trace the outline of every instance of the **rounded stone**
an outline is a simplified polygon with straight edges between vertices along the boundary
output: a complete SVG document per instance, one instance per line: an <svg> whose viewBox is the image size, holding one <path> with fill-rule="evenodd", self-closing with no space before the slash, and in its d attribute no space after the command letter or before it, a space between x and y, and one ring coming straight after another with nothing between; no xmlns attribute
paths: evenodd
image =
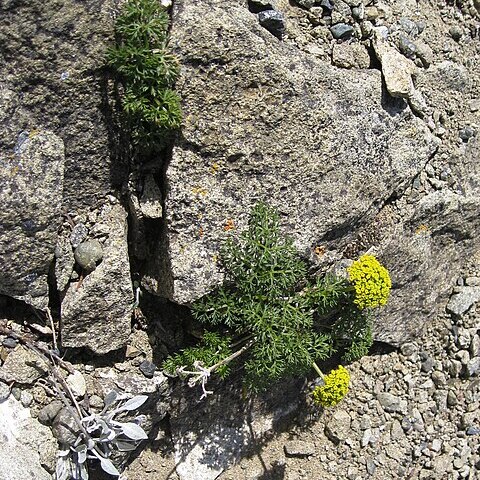
<svg viewBox="0 0 480 480"><path fill-rule="evenodd" d="M466 435L471 436L476 435L480 435L480 427L474 426L469 426L466 431Z"/></svg>
<svg viewBox="0 0 480 480"><path fill-rule="evenodd" d="M78 435L78 426L75 420L67 408L62 408L59 412L55 418L53 422L52 429L53 434L57 439L60 444L74 445L77 439Z"/></svg>
<svg viewBox="0 0 480 480"><path fill-rule="evenodd" d="M354 29L352 26L344 23L340 23L333 25L330 29L330 30L332 34L335 39L343 39L352 36Z"/></svg>
<svg viewBox="0 0 480 480"><path fill-rule="evenodd" d="M417 48L415 44L410 40L408 36L404 34L400 34L398 38L398 45L399 49L405 56L409 58L413 58L417 52Z"/></svg>
<svg viewBox="0 0 480 480"><path fill-rule="evenodd" d="M72 391L72 392L77 398L85 396L86 390L86 382L84 376L77 370L71 374L67 377L66 382Z"/></svg>
<svg viewBox="0 0 480 480"><path fill-rule="evenodd" d="M42 424L46 425L50 425L63 407L63 403L59 400L55 400L41 409L39 410L37 418Z"/></svg>
<svg viewBox="0 0 480 480"><path fill-rule="evenodd" d="M10 348L14 348L17 346L18 342L17 340L11 337L7 337L3 340L2 345L3 347Z"/></svg>
<svg viewBox="0 0 480 480"><path fill-rule="evenodd" d="M97 410L102 410L104 407L104 402L102 398L97 395L92 395L89 400L90 404L91 407Z"/></svg>
<svg viewBox="0 0 480 480"><path fill-rule="evenodd" d="M75 260L79 266L83 269L87 271L91 271L95 269L97 264L103 259L103 248L98 240L90 240L80 244L75 250L74 254Z"/></svg>
<svg viewBox="0 0 480 480"><path fill-rule="evenodd" d="M32 404L34 399L32 394L29 391L25 390L23 391L22 391L20 400L22 405L26 408L29 408Z"/></svg>
<svg viewBox="0 0 480 480"><path fill-rule="evenodd" d="M454 40L458 42L461 38L463 34L462 30L460 27L456 26L452 26L449 31L450 35Z"/></svg>
<svg viewBox="0 0 480 480"><path fill-rule="evenodd" d="M475 135L475 130L469 126L467 126L459 130L459 135L462 140L462 141L466 142Z"/></svg>

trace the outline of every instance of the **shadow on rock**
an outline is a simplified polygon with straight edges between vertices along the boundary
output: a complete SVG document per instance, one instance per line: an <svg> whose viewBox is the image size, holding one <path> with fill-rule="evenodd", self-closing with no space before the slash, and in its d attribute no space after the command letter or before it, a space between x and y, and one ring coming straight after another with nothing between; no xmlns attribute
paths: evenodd
<svg viewBox="0 0 480 480"><path fill-rule="evenodd" d="M240 376L237 372L225 382L210 382L208 389L216 391L206 399L200 401L201 387L188 388L180 385L174 390L170 423L175 452L176 470L182 480L196 479L213 480L242 457L247 456L258 455L262 445L270 438L289 428L300 412L306 411L304 395L301 394L305 386L303 380L289 380L273 386L268 392L257 396L247 395L243 389ZM273 478L283 478L279 473L283 468L279 465L268 471L265 465L264 479Z"/></svg>

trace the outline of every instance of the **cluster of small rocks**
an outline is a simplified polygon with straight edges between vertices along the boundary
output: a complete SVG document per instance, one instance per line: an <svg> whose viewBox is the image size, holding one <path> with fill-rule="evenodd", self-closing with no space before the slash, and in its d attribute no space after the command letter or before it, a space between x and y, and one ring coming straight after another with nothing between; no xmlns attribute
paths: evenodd
<svg viewBox="0 0 480 480"><path fill-rule="evenodd" d="M219 477L223 480L266 478L274 479L280 458L285 479L292 480L311 478L343 478L351 480L397 478L434 479L477 479L480 471L480 352L480 321L473 302L468 300L468 309L460 315L444 315L427 328L423 336L416 341L403 344L398 351L383 355L365 357L349 367L351 375L351 386L349 394L336 408L326 411L307 428L300 425L287 435L283 434L259 453L264 463L272 468L262 468L257 459L242 460L241 464ZM469 276L458 281L463 284L477 284L476 277ZM450 305L455 297L458 293L451 296Z"/></svg>
<svg viewBox="0 0 480 480"><path fill-rule="evenodd" d="M61 370L70 391L84 408L93 412L100 412L104 406L103 398L112 390L129 396L148 395L150 399L150 407L143 411L144 417L143 428L148 431L166 416L170 391L167 379L152 362L152 351L147 334L137 329L132 335L127 345L124 358L107 366L80 363L70 364L71 372ZM49 368L35 352L8 336L2 336L0 350L0 402L13 401L18 410L31 417L31 424L39 423L52 428L52 434L48 434L48 442L54 444L73 445L78 435L78 427L70 412L46 380ZM51 474L55 467L55 451L52 457L41 464ZM20 326L13 327L20 332Z"/></svg>

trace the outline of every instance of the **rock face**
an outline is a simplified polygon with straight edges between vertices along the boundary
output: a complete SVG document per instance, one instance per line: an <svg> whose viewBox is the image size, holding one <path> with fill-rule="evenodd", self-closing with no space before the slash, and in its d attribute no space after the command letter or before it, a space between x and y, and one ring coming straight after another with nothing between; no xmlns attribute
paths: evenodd
<svg viewBox="0 0 480 480"><path fill-rule="evenodd" d="M408 184L422 169L436 149L437 143L423 122L414 116L404 102L383 95L381 73L377 70L354 71L339 70L277 39L257 25L255 16L233 0L228 2L182 2L174 10L172 43L181 59L183 76L178 87L182 94L185 118L182 136L177 143L167 172L168 192L165 203L171 272L151 271L151 276L172 275L171 291L165 292L175 302L188 303L198 298L220 283L224 277L216 262L220 241L226 237L225 227L231 218L237 228L242 228L252 206L259 200L267 201L280 209L284 231L292 236L301 253L308 257L316 245L346 236L371 220L385 202L393 195L400 195ZM198 25L198 17L206 20Z"/></svg>
<svg viewBox="0 0 480 480"><path fill-rule="evenodd" d="M49 131L24 131L18 136L16 147L4 157L0 174L0 202L2 206L0 217L0 293L25 301L37 308L44 309L48 304L48 288L47 279L48 271L53 259L61 213L64 172L64 146L62 140Z"/></svg>
<svg viewBox="0 0 480 480"><path fill-rule="evenodd" d="M200 385L187 391L179 389L174 390L170 422L172 437L174 443L176 471L181 480L215 480L223 471L248 452L267 434L273 430L277 431L287 424L298 408L301 401L298 395L299 382L285 382L280 386L273 386L268 393L247 401L241 399L241 383L233 380L225 389L217 390L214 396L209 397L207 401L198 402L201 392Z"/></svg>
<svg viewBox="0 0 480 480"><path fill-rule="evenodd" d="M53 478L42 466L46 467L51 471L55 468L57 443L48 427L42 425L30 416L30 412L11 396L7 400L0 403L0 435L2 439L0 443L0 480L21 480L29 478L40 480L49 480Z"/></svg>
<svg viewBox="0 0 480 480"><path fill-rule="evenodd" d="M81 3L51 0L33 0L27 3L3 2L0 6L0 42L3 46L0 64L0 77L11 98L20 102L21 106L11 108L8 115L1 123L2 136L0 147L13 148L16 142L16 135L23 130L51 130L65 142L65 155L64 207L69 211L94 205L111 191L111 185L121 183L124 170L116 161L116 153L111 149L114 139L115 122L107 101L108 86L104 75L99 74L105 63L105 51L114 41L113 14L116 5L110 0L94 1L88 0Z"/></svg>
<svg viewBox="0 0 480 480"><path fill-rule="evenodd" d="M127 244L127 233L126 212L119 204L104 206L99 216L94 233L107 235L103 247L103 259L93 272L87 274L81 283L71 283L62 302L62 346L67 347L87 347L96 353L101 354L120 348L125 345L130 333L130 326L133 298Z"/></svg>

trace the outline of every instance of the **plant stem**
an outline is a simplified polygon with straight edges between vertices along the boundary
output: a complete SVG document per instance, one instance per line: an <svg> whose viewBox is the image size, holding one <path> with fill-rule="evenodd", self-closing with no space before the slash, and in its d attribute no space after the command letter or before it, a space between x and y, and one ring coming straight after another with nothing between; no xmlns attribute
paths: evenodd
<svg viewBox="0 0 480 480"><path fill-rule="evenodd" d="M314 361L312 364L312 366L316 372L320 377L323 381L325 379L324 375L318 366Z"/></svg>
<svg viewBox="0 0 480 480"><path fill-rule="evenodd" d="M238 338L234 343L233 342L230 346L232 349L238 346L251 339L252 339L253 335L254 334L249 334L242 338Z"/></svg>
<svg viewBox="0 0 480 480"><path fill-rule="evenodd" d="M241 355L247 350L254 344L254 340L252 338L249 342L240 349L224 359L218 362L212 366L207 369L211 372L213 372L217 369L223 365L230 363L233 360Z"/></svg>

